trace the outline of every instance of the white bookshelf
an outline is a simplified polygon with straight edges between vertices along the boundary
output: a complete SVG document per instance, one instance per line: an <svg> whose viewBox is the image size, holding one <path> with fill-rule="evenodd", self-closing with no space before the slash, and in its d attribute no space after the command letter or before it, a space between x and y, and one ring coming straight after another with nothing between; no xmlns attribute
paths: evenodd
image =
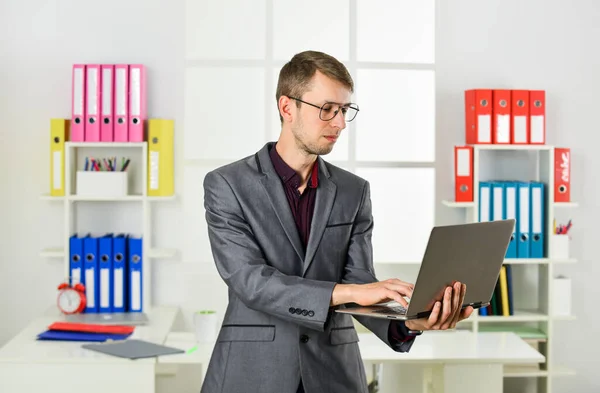
<svg viewBox="0 0 600 393"><path fill-rule="evenodd" d="M63 236L63 244L59 246L46 248L40 251L40 257L50 259L62 259L64 277L68 277L70 272L69 238L75 233L90 232L85 228L76 228L76 204L81 203L110 203L121 204L125 203L128 209L141 209L141 228L136 234L142 235L143 269L143 311L150 311L152 304L151 292L152 272L152 261L158 259L173 259L177 257L178 251L174 249L158 248L153 246L151 230L152 210L153 203L175 201L175 196L160 197L148 196L147 192L148 142L132 143L80 142L65 142L65 196L53 196L46 194L40 196L41 200L63 203L64 213ZM83 169L84 157L89 155L99 157L127 155L132 157L132 164L127 170L131 170L135 159L135 171L131 171L129 195L118 197L90 196L76 195L76 172Z"/></svg>
<svg viewBox="0 0 600 393"><path fill-rule="evenodd" d="M508 258L510 259L505 259L504 264L519 265L534 265L557 264L573 264L578 262L575 258L562 259L540 258L535 259L527 258L514 258L516 259ZM375 264L380 265L420 265L422 261L374 261Z"/></svg>
<svg viewBox="0 0 600 393"><path fill-rule="evenodd" d="M513 365L505 367L503 375L507 378L538 378L538 393L551 393L552 377L575 375L575 371L557 362L553 355L552 346L554 338L554 324L576 320L574 315L553 315L550 310L553 297L554 266L574 264L578 261L572 257L565 259L540 258L522 259L506 259L504 263L516 266L512 270L514 284L516 275L522 272L516 269L534 269L537 273L537 281L524 288L513 288L514 308L514 316L481 316L476 312L467 320L458 325L476 332L490 326L511 331L517 326L534 326L545 334L545 338L524 339L534 345L546 358L546 362L539 367ZM458 202L451 200L442 201L443 206L453 209L460 209L464 212L465 222L477 222L479 213L478 185L480 181L493 180L542 181L545 185L545 224L546 238L545 255L548 255L549 243L552 239L553 223L558 209L578 208L577 202L559 203L553 202L554 178L554 146L548 145L473 145L473 182L474 200L470 202ZM522 308L518 306L520 300L529 297L537 298L537 308ZM511 155L517 157L516 161L511 159Z"/></svg>

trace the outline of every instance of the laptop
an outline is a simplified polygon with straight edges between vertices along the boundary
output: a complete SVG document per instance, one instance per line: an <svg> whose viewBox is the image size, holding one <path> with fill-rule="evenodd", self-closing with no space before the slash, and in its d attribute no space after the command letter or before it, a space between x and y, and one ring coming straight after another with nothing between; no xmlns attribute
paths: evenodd
<svg viewBox="0 0 600 393"><path fill-rule="evenodd" d="M92 313L70 314L65 315L65 321L69 322L82 323L106 325L146 325L150 321L145 313L137 312L118 312L116 313Z"/></svg>
<svg viewBox="0 0 600 393"><path fill-rule="evenodd" d="M403 320L415 319L428 317L436 301L442 301L445 288L457 281L466 284L466 293L462 307L471 306L476 309L489 306L515 225L515 219L503 220L434 227L431 232L411 298L408 302L408 307L404 308L400 303L394 301L367 306L362 306L351 303L336 309L335 312L370 317Z"/></svg>

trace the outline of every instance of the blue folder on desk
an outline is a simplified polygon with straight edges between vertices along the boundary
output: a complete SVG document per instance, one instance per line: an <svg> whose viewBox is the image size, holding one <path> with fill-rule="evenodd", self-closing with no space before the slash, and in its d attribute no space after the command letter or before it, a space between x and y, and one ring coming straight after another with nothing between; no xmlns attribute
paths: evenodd
<svg viewBox="0 0 600 393"><path fill-rule="evenodd" d="M99 333L77 332L69 331L49 330L37 335L37 340L71 341L98 342L104 342L108 340L124 340L132 334L113 334Z"/></svg>

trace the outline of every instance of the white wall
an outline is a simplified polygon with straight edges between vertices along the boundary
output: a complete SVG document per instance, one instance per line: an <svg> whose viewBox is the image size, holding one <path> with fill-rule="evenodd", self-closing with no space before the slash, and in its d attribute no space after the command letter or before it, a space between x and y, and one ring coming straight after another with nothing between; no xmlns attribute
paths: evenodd
<svg viewBox="0 0 600 393"><path fill-rule="evenodd" d="M600 52L596 49L600 30L600 2L592 0L580 0L569 2L557 0L461 0L457 1L438 1L436 43L438 199L451 198L453 194L452 167L453 154L451 146L464 143L463 92L467 88L484 87L545 89L547 96L547 142L552 145L570 147L572 151L572 199L580 204L578 209L573 210L573 255L580 261L575 265L562 266L558 270L573 279L573 311L577 318L574 322L556 322L554 326L560 343L553 347L555 361L576 369L578 376L553 379L553 392L597 392L600 388L597 333L600 319L597 309L596 285L600 272L597 247L600 229L597 224L600 220L599 192L596 169L600 167L600 156L596 155L600 139L595 121L598 113L598 92L600 88ZM439 223L456 222L461 219L460 213L441 207L436 210Z"/></svg>
<svg viewBox="0 0 600 393"><path fill-rule="evenodd" d="M62 279L60 261L40 259L40 248L61 244L62 206L39 200L39 196L48 190L48 134L50 117L70 117L70 66L76 62L139 62L149 66L149 116L175 118L177 136L183 135L184 1L129 0L94 2L78 0L0 1L0 33L2 37L0 71L0 164L0 251L0 311L4 317L0 331L0 346L32 318L54 303L57 283ZM580 261L577 265L560 268L574 279L574 311L578 321L556 323L558 333L564 333L563 344L554 349L562 362L577 369L578 377L555 380L555 392L590 392L598 390L599 382L593 377L598 365L595 333L599 322L595 306L595 286L599 271L594 252L594 243L599 236L598 186L594 177L600 158L592 156L598 141L594 119L600 82L600 55L595 47L599 30L600 4L592 0L565 1L462 0L458 1L438 1L436 44L437 120L437 201L452 196L452 145L464 142L462 90L477 86L520 87L546 89L548 105L548 143L571 147L573 152L573 197L581 206L572 213L575 224L574 254ZM180 262L158 261L153 269L156 280L155 298L161 303L182 305L187 311L197 307L216 307L225 302L225 292L210 264L195 264L187 258ZM186 233L181 223L195 218L181 216L182 206L203 202L189 195L200 195L201 180L193 176L183 179L183 139L176 140L176 193L188 195L170 205L160 206L155 223L157 246L182 248L196 236ZM439 223L457 222L461 218L458 213L437 205L436 218ZM209 295L208 303L202 303L202 293Z"/></svg>
<svg viewBox="0 0 600 393"><path fill-rule="evenodd" d="M30 320L55 303L57 285L62 279L62 259L41 259L38 252L45 247L61 247L63 239L63 203L39 200L40 195L49 192L49 133L50 117L70 118L71 87L71 68L73 63L142 63L148 67L148 116L175 119L176 127L182 124L184 23L184 2L153 0L109 0L98 2L75 0L42 0L22 1L0 1L0 34L3 38L0 47L0 133L3 139L0 148L0 187L0 311L3 315L0 330L0 344L4 343ZM168 205L160 206L153 224L157 230L156 246L180 248L179 235L165 224L180 221L178 206L181 200ZM176 282L179 278L173 264L166 261L157 261L154 271L160 278L155 291L161 301L173 303L182 297ZM93 220L95 208L89 204L84 206L85 216L81 218L83 231L87 220ZM177 192L181 191L181 172L176 170ZM177 139L176 145L177 152L181 151L183 140ZM136 207L120 206L119 212ZM181 167L179 158L175 166ZM181 135L178 127L175 135Z"/></svg>

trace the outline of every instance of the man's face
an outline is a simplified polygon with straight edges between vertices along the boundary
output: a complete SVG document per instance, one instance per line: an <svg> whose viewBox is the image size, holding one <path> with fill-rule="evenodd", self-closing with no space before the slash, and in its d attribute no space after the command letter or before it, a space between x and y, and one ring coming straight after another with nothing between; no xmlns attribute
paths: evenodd
<svg viewBox="0 0 600 393"><path fill-rule="evenodd" d="M341 132L347 126L341 110L334 118L328 121L324 121L320 119L320 109L300 102L300 106L296 111L296 115L291 125L291 129L296 141L297 146L308 154L317 155L325 155L331 152L335 143ZM339 82L329 78L317 71L312 81L310 90L305 93L302 97L298 97L302 100L320 107L327 102L329 103L346 104L350 102L351 94L347 88ZM332 104L330 112L324 111L323 116L333 116L333 112L338 109L338 105Z"/></svg>

